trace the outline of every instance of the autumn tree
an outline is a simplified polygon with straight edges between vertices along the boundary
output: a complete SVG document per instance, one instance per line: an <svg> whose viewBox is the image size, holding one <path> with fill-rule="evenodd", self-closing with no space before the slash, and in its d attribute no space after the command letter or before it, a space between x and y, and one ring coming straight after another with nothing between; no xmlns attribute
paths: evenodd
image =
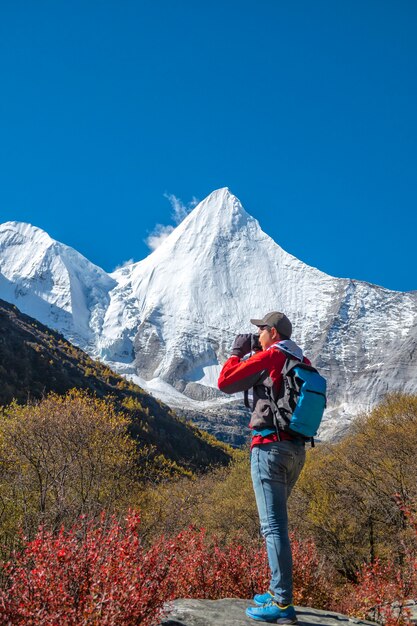
<svg viewBox="0 0 417 626"><path fill-rule="evenodd" d="M293 503L294 509L293 514L298 518L300 530L314 537L320 550L328 557L343 574L353 580L362 561L371 562L377 557L394 557L399 563L410 533L401 510L397 505L397 496L407 505L417 498L417 397L397 394L389 396L369 414L362 416L355 421L348 436L336 444L321 444L309 454L304 472L296 488L297 493Z"/></svg>
<svg viewBox="0 0 417 626"><path fill-rule="evenodd" d="M72 390L65 397L53 393L38 403L21 406L15 403L2 410L0 417L0 528L3 532L13 534L17 526L21 526L26 534L31 534L40 523L46 523L49 528L56 528L64 522L71 522L81 514L94 516L102 509L113 510L118 507L126 506L133 487L137 453L136 446L127 433L127 419L120 413L116 412L112 404L81 391Z"/></svg>

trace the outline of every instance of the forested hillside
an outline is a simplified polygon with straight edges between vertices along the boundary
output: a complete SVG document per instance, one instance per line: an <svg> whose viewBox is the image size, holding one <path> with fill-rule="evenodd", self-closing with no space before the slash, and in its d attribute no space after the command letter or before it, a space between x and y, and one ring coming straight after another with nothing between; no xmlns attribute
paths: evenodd
<svg viewBox="0 0 417 626"><path fill-rule="evenodd" d="M21 313L15 306L0 299L0 375L2 383L0 387L0 405L7 405L14 399L21 404L40 399L52 391L62 395L72 388L89 391L99 398L110 397L116 408L128 415L130 432L138 443L153 447L153 457L160 453L168 460L187 470L203 469L212 464L227 464L230 459L230 449L205 433L197 429L188 422L178 419L171 409L103 365L93 360L85 353L68 342L63 336L30 317Z"/></svg>

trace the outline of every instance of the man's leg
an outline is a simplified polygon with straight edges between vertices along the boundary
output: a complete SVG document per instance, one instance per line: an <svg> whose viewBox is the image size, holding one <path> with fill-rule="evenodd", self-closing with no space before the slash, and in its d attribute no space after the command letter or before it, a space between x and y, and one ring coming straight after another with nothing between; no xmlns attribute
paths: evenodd
<svg viewBox="0 0 417 626"><path fill-rule="evenodd" d="M261 531L265 538L269 564L271 571L271 578L270 587L275 601L282 605L291 604L293 599L292 578L292 558L288 530L287 499L290 491L295 483L302 468L305 456L304 447L287 441L283 441L254 447L251 456L251 468L252 478L261 526Z"/></svg>

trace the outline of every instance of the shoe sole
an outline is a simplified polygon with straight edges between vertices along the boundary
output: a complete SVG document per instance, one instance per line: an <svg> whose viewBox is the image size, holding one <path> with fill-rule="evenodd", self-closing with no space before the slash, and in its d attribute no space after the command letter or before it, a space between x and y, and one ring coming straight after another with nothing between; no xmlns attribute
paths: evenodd
<svg viewBox="0 0 417 626"><path fill-rule="evenodd" d="M295 625L299 624L298 619L296 618L290 619L292 618L279 618L268 620L263 617L254 616L250 614L246 613L247 616L256 621L262 621L264 622L285 625Z"/></svg>

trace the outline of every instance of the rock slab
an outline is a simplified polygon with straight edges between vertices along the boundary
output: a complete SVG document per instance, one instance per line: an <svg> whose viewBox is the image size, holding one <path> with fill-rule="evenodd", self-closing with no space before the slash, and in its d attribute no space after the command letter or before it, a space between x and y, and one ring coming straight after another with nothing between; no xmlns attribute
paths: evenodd
<svg viewBox="0 0 417 626"><path fill-rule="evenodd" d="M166 607L166 615L160 626L239 626L252 625L266 622L256 622L245 615L245 609L252 604L250 600L227 598L216 600L181 599L168 603ZM352 626L352 624L375 625L375 623L354 619L335 612L325 611L302 607L296 607L299 625L304 626L312 625L319 626Z"/></svg>

